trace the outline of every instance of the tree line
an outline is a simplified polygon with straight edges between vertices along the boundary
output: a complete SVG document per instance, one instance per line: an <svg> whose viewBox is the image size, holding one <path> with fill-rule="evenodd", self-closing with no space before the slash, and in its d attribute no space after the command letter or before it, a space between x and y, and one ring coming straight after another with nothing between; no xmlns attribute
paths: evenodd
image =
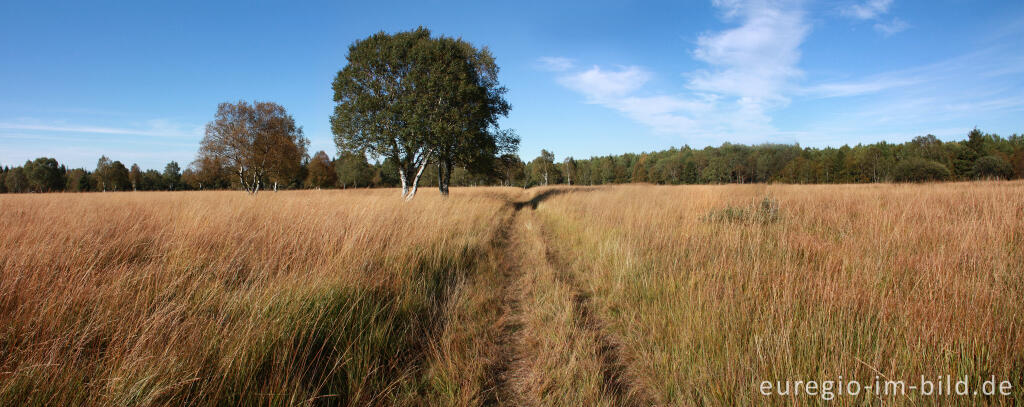
<svg viewBox="0 0 1024 407"><path fill-rule="evenodd" d="M143 171L136 163L129 168L119 161L113 161L101 155L94 170L90 171L83 168L68 169L54 158L42 157L27 162L21 167L0 167L0 192L12 193L31 192L57 192L61 191L74 192L101 191L164 190L189 189L188 181L193 174L191 170L182 172L177 162L172 161L167 164L162 172L151 169Z"/></svg>
<svg viewBox="0 0 1024 407"><path fill-rule="evenodd" d="M27 162L22 166L11 167L7 166L0 167L0 193L138 191L207 190L229 189L252 191L256 185L244 177L235 178L236 172L215 158L205 157L196 160L188 167L182 170L177 162L170 161L162 171L151 169L141 170L137 163L127 167L121 162L102 156L94 170L79 168L69 169L54 158L42 157ZM369 163L365 155L357 154L343 154L332 159L325 151L320 151L312 156L305 156L299 161L284 168L275 168L272 174L259 181L261 185L270 183L277 189L362 188L373 187L398 187L397 167L391 164ZM461 168L456 174L462 173Z"/></svg>
<svg viewBox="0 0 1024 407"><path fill-rule="evenodd" d="M569 157L557 161L554 154L545 150L528 164L512 153L493 158L489 171L481 172L462 166L453 166L448 183L454 186L504 185L526 187L555 184L593 185L640 182L663 184L752 183L770 182L793 183L852 183L946 181L984 179L1024 179L1024 135L999 136L974 129L962 140L944 142L931 135L921 136L904 143L883 142L824 148L803 148L798 145L778 144L746 145L725 143L718 147L692 148L687 146L649 153L602 156L579 160ZM21 167L0 167L0 192L18 192L246 189L245 178L235 179L232 171L214 157L201 156L183 171L173 160L160 171L150 169L143 171L134 163L130 168L103 155L92 172L82 168L67 169L53 158L43 157L27 162ZM389 158L379 162L369 162L365 154L345 152L331 158L324 150L310 156L303 154L294 164L284 165L270 172L266 181L278 184L278 189L400 187L400 164ZM439 187L438 163L427 166L419 185Z"/></svg>
<svg viewBox="0 0 1024 407"><path fill-rule="evenodd" d="M786 182L790 184L838 184L842 182L871 182L1024 178L1024 135L1016 134L1004 137L974 129L962 140L943 141L930 134L914 138L902 144L881 143L824 149L802 148L798 145L769 145L749 146L728 144L700 149L685 147L657 152L596 157L578 160L568 157L557 161L553 153L546 151L526 164L514 154L506 154L493 159L488 171L476 171L464 166L453 166L449 181L451 186L506 186L527 187L560 184L585 185L622 184L629 182L649 182L653 184L725 184L729 182ZM245 178L232 178L232 171L214 157L202 156L183 170L173 160L160 171L153 169L141 170L136 163L130 167L104 156L99 158L93 171L82 168L68 169L52 158L41 157L18 167L0 167L0 192L11 193L36 192L151 191L248 189ZM400 164L388 158L381 162L370 162L365 154L343 152L335 158L320 150L311 156L303 155L293 164L283 165L264 175L280 189L385 188L401 187ZM437 162L427 165L419 185L439 187Z"/></svg>
<svg viewBox="0 0 1024 407"><path fill-rule="evenodd" d="M932 135L919 136L903 143L882 142L852 146L817 148L803 148L796 144L772 144L748 145L725 143L718 147L692 148L688 146L649 153L613 155L576 160L570 156L556 163L554 155L546 151L526 165L513 184L525 186L564 183L587 185L640 182L664 184L767 183L848 183L944 181L1024 178L1024 135L1015 134L1005 137L973 129L961 140L944 142Z"/></svg>

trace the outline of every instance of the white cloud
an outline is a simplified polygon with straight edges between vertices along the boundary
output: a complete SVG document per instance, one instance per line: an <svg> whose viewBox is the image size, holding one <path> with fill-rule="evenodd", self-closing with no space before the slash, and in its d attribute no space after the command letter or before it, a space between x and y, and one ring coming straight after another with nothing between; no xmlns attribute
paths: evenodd
<svg viewBox="0 0 1024 407"><path fill-rule="evenodd" d="M570 70L575 66L573 61L571 59L563 57L542 57L538 59L538 63L542 69L550 71L560 72Z"/></svg>
<svg viewBox="0 0 1024 407"><path fill-rule="evenodd" d="M846 16L858 20L874 20L873 28L877 32L887 37L906 30L910 28L910 24L899 18L893 18L890 20L883 20L884 15L888 13L893 0L869 0L863 3L849 5L841 10L841 13Z"/></svg>
<svg viewBox="0 0 1024 407"><path fill-rule="evenodd" d="M689 86L694 90L734 96L751 101L784 101L781 92L789 80L802 75L796 66L800 58L799 48L807 34L809 27L803 22L803 12L797 8L777 2L753 1L743 4L733 0L727 3L727 16L741 16L744 22L740 26L720 33L704 34L698 38L698 48L692 53L695 58L712 66L712 71L699 71L693 74Z"/></svg>
<svg viewBox="0 0 1024 407"><path fill-rule="evenodd" d="M882 15L887 13L892 3L892 0L869 0L863 3L850 5L842 10L843 15L862 20L874 19Z"/></svg>
<svg viewBox="0 0 1024 407"><path fill-rule="evenodd" d="M787 91L793 87L791 82L803 74L797 67L800 57L800 47L810 29L797 3L785 1L767 1L715 0L714 4L722 11L725 20L738 22L738 26L724 31L704 33L698 37L696 49L691 52L694 58L707 64L708 68L684 74L688 79L685 88L688 92L673 94L644 94L642 89L654 76L641 67L631 66L610 70L595 66L588 70L565 75L559 78L559 83L585 96L588 103L597 104L613 109L634 120L650 127L657 133L682 135L705 139L761 137L775 132L768 111L788 104Z"/></svg>
<svg viewBox="0 0 1024 407"><path fill-rule="evenodd" d="M1002 44L930 64L873 75L865 78L842 82L828 82L804 88L801 92L812 104L816 98L856 96L860 97L842 102L841 108L822 112L801 121L800 126L812 134L816 134L822 144L874 142L880 139L891 140L905 140L916 135L931 133L940 136L962 138L966 132L947 130L967 126L978 126L988 130L1007 121L1015 125L1020 121L1015 119L1024 109L1024 96L1020 79L1024 69L1024 59L1016 46ZM1003 130L1011 132L1020 132L1018 127Z"/></svg>
<svg viewBox="0 0 1024 407"><path fill-rule="evenodd" d="M603 70L596 65L589 70L562 77L558 80L562 85L586 96L591 103L603 103L616 98L622 97L639 89L650 79L651 74L639 67L633 66L625 67L617 71L611 71Z"/></svg>
<svg viewBox="0 0 1024 407"><path fill-rule="evenodd" d="M204 132L203 126L191 125L164 119L155 119L114 127L91 124L74 123L63 120L8 119L0 123L0 162L18 164L41 155L50 156L71 167L91 167L100 153L127 163L136 162L147 168L162 168L163 164L171 160L186 163L190 161ZM128 150L125 146L139 146L134 150Z"/></svg>
<svg viewBox="0 0 1024 407"><path fill-rule="evenodd" d="M890 74L885 74L859 80L844 82L826 82L802 88L799 93L810 97L827 98L858 96L876 93L896 88L909 86L921 83L924 79L913 77L907 77Z"/></svg>
<svg viewBox="0 0 1024 407"><path fill-rule="evenodd" d="M856 96L872 94L895 90L927 89L933 90L950 86L955 87L980 89L979 84L989 80L999 80L1017 77L1024 72L1024 57L1019 56L1009 48L996 46L929 64L875 74L859 79L847 81L827 81L801 88L797 94L814 98L826 98ZM993 88L1002 88L1011 84L1007 83Z"/></svg>
<svg viewBox="0 0 1024 407"><path fill-rule="evenodd" d="M733 28L700 35L690 56L706 64L704 68L684 73L676 91L653 89L652 83L661 83L652 71L637 65L613 68L594 66L589 69L563 72L558 79L559 84L584 96L587 103L603 106L651 129L657 134L685 136L687 143L711 145L725 141L746 143L795 141L831 144L855 141L875 141L886 134L911 135L934 128L953 128L965 122L979 124L977 117L1004 117L1024 110L1024 100L1020 92L1024 61L1018 47L1007 43L934 63L867 75L807 79L799 66L803 43L810 30L799 4L768 1L717 0L713 3L720 8L724 19L737 22ZM814 115L802 117L784 109L792 105L792 109L813 109ZM849 98L821 104L825 98Z"/></svg>
<svg viewBox="0 0 1024 407"><path fill-rule="evenodd" d="M901 32L909 28L911 26L908 23L898 18L895 18L889 22L879 22L874 24L873 26L876 31L886 36L890 36L897 33Z"/></svg>
<svg viewBox="0 0 1024 407"><path fill-rule="evenodd" d="M194 138L201 133L201 128L185 129L166 120L158 119L148 121L145 128L117 128L86 125L59 123L42 123L37 121L18 123L0 122L0 129L48 132L118 135L129 135L153 137Z"/></svg>

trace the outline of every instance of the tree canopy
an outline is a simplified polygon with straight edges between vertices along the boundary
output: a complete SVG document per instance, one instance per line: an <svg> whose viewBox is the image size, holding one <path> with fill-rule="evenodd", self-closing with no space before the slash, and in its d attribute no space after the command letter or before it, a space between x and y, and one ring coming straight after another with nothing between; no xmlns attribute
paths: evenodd
<svg viewBox="0 0 1024 407"><path fill-rule="evenodd" d="M254 195L268 179L280 180L293 178L302 166L309 142L302 130L282 106L271 102L257 102L250 104L244 100L237 103L220 103L214 120L207 124L205 137L201 141L198 160L217 160L234 172L243 188Z"/></svg>
<svg viewBox="0 0 1024 407"><path fill-rule="evenodd" d="M499 129L497 120L508 113L510 106L504 98L506 91L497 81L498 68L487 48L478 49L463 40L444 37L434 38L428 29L421 27L415 30L390 34L381 32L353 43L349 48L348 63L337 75L333 83L335 108L330 122L339 152L358 152L389 160L397 166L403 197L412 200L425 169L433 161L437 162L439 188L444 195L454 167L458 165L471 170L497 172L494 159L502 154L517 151L518 139L513 132Z"/></svg>
<svg viewBox="0 0 1024 407"><path fill-rule="evenodd" d="M333 187L337 181L337 176L333 162L327 154L323 151L319 151L311 158L307 165L307 171L306 186L313 188L326 188Z"/></svg>

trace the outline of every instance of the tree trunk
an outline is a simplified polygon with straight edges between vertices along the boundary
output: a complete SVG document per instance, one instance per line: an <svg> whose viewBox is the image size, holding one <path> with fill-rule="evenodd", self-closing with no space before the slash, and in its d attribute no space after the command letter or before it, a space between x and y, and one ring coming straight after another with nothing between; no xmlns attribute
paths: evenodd
<svg viewBox="0 0 1024 407"><path fill-rule="evenodd" d="M239 177L240 185L247 191L245 192L249 192L249 190L248 186L245 181L243 172L241 168L240 167L237 173Z"/></svg>
<svg viewBox="0 0 1024 407"><path fill-rule="evenodd" d="M419 167L413 179L407 195L405 197L406 201L411 201L414 197L417 191L418 187L418 183L428 163L425 159L424 161Z"/></svg>
<svg viewBox="0 0 1024 407"><path fill-rule="evenodd" d="M444 160L438 163L438 179L440 195L446 198L449 194L449 187L451 174L453 166L450 161Z"/></svg>
<svg viewBox="0 0 1024 407"><path fill-rule="evenodd" d="M407 197L409 193L408 178L407 173L408 172L404 169L399 170L400 174L401 187L402 187L401 195L403 199Z"/></svg>
<svg viewBox="0 0 1024 407"><path fill-rule="evenodd" d="M249 192L253 195L257 194L261 186L262 174L261 174L257 171L258 172L254 172L251 187L251 192Z"/></svg>

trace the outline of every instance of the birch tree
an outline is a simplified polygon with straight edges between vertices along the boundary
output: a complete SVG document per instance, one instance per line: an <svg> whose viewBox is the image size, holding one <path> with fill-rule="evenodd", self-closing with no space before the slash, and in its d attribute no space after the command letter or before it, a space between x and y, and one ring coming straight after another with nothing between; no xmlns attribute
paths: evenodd
<svg viewBox="0 0 1024 407"><path fill-rule="evenodd" d="M540 179L545 186L549 184L549 173L554 171L554 166L555 156L556 155L542 148L540 156L534 159L533 163L538 172Z"/></svg>
<svg viewBox="0 0 1024 407"><path fill-rule="evenodd" d="M513 131L500 129L498 119L507 115L511 107L504 97L507 91L498 81L498 68L493 57L487 48L478 49L464 40L446 37L432 39L419 55L417 69L422 71L421 76L424 80L417 89L420 94L425 118L428 122L429 142L433 144L437 155L438 183L441 196L448 196L452 172L455 166L461 166L471 173L489 175L498 175L496 160L500 155L517 152L519 140Z"/></svg>
<svg viewBox="0 0 1024 407"><path fill-rule="evenodd" d="M258 193L266 179L272 176L279 178L300 167L309 143L302 130L280 104L269 102L255 102L251 104L240 100L237 104L227 103L220 103L214 120L207 124L206 131L199 150L199 160L208 159L216 159L230 169L238 178L240 185L251 194Z"/></svg>
<svg viewBox="0 0 1024 407"><path fill-rule="evenodd" d="M566 181L568 185L573 185L573 176L577 171L576 162L573 157L569 156L564 159L563 164L563 168L565 172Z"/></svg>
<svg viewBox="0 0 1024 407"><path fill-rule="evenodd" d="M398 165L402 198L412 200L417 191L419 181L435 150L429 140L423 105L417 98L417 85L425 79L415 70L417 54L422 54L429 45L430 35L428 30L421 28L413 31L390 34L381 32L352 44L347 55L347 64L337 75L333 83L335 110L330 120L333 134L340 154L363 151L375 157L389 158Z"/></svg>
<svg viewBox="0 0 1024 407"><path fill-rule="evenodd" d="M403 197L410 201L415 195L423 172L430 162L437 162L440 193L446 196L453 168L458 165L472 171L496 172L494 161L499 154L516 152L519 140L512 131L498 129L498 118L507 115L510 107L504 96L506 91L497 81L498 68L487 48L479 50L463 40L444 37L432 38L429 30L422 28L394 34L380 33L356 42L349 48L348 63L338 74L333 83L335 108L331 123L339 153L364 152L376 158L383 157L397 164Z"/></svg>

